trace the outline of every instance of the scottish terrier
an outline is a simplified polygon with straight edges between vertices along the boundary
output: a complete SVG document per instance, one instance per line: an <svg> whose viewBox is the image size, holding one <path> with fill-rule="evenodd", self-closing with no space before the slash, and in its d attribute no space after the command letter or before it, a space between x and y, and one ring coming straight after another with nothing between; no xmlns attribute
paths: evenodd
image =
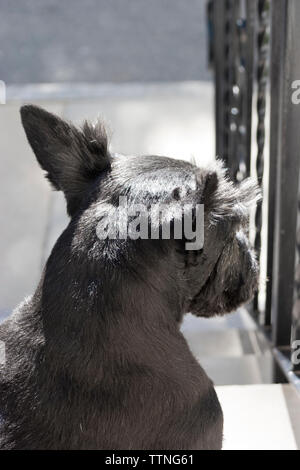
<svg viewBox="0 0 300 470"><path fill-rule="evenodd" d="M92 125L87 122L79 129L39 107L28 105L21 107L21 116L27 139L53 187L64 192L70 222L57 241L48 259L38 286L32 297L26 299L0 327L0 338L5 344L6 359L0 370L0 449L184 449L221 449L222 443L223 415L213 384L192 354L180 330L180 325L185 313L206 317L228 313L249 300L257 287L258 267L247 237L249 206L259 198L257 186L249 178L238 186L230 182L222 165L216 162L209 168L200 168L189 162L158 156L123 156L109 151L106 133L101 123ZM165 212L163 217L170 222L171 232L169 239L161 236L162 218L157 219L159 237L145 239L136 237L99 237L97 231L105 218L109 220L115 217L120 197L126 197L126 201L148 207L159 202L170 208L176 201L176 209ZM194 208L199 204L204 206L203 228L204 242L200 248L186 250L186 237L174 237L175 222L182 218L181 208L187 205Z"/></svg>

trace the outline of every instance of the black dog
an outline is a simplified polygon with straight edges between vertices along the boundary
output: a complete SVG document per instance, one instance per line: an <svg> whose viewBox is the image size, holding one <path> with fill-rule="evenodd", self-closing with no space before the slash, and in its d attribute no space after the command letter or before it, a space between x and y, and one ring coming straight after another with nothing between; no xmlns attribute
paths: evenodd
<svg viewBox="0 0 300 470"><path fill-rule="evenodd" d="M157 156L126 157L109 153L105 131L99 123L94 127L86 123L80 130L36 106L24 106L21 110L22 121L29 142L40 164L54 187L64 192L71 221L54 246L35 294L24 301L2 325L0 338L6 345L6 362L1 367L0 385L1 389L0 406L1 424L0 449L220 449L222 445L222 412L211 381L192 355L179 328L183 316L187 311L205 317L232 311L250 299L257 286L258 270L254 255L242 230L248 219L248 206L258 198L257 187L248 179L238 188L228 181L219 163L212 169L200 169L190 163ZM129 201L148 205L155 203L204 204L204 247L196 251L186 250L184 239L135 239L101 239L96 233L105 213L112 219L118 209L118 196L126 196Z"/></svg>

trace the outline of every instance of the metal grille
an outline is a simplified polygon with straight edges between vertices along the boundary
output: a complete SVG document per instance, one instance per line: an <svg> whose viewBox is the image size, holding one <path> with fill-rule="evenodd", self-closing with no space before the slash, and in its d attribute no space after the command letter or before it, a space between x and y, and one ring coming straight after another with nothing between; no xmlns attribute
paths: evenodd
<svg viewBox="0 0 300 470"><path fill-rule="evenodd" d="M218 157L226 160L231 178L238 182L251 173L255 175L259 184L266 187L264 198L268 203L268 212L263 211L262 205L257 206L254 219L254 242L258 257L262 251L266 256L267 273L269 280L262 308L259 313L258 296L254 299L252 311L271 335L275 357L288 378L300 367L291 363L291 341L300 340L300 217L299 194L300 140L299 124L300 120L300 105L291 101L293 80L300 80L300 62L297 57L300 40L300 0L235 0L227 1L213 0L209 2L212 22L212 42L211 46L215 76L216 102L216 147ZM267 226L268 237L262 237L262 226ZM269 99L270 106L266 105Z"/></svg>
<svg viewBox="0 0 300 470"><path fill-rule="evenodd" d="M240 181L248 175L250 170L250 158L251 136L247 132L247 128L251 123L253 58L250 52L253 40L253 22L248 20L253 14L253 2L245 0L226 0L222 2L214 2L211 7L214 29L213 36L215 41L212 46L215 70L216 98L216 145L217 155L224 160L233 179Z"/></svg>

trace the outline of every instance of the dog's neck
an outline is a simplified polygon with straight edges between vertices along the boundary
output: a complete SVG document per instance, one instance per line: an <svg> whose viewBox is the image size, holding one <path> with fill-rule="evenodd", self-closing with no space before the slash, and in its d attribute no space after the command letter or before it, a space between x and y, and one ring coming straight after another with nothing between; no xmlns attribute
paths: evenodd
<svg viewBox="0 0 300 470"><path fill-rule="evenodd" d="M62 373L70 374L82 383L92 381L92 383L103 380L106 368L111 368L113 363L118 367L122 364L138 363L142 360L144 364L158 359L163 355L168 363L168 352L164 346L180 336L178 323L181 319L183 313L181 309L182 301L178 292L172 288L170 275L166 273L166 282L162 283L154 272L152 277L144 273L139 280L120 270L114 277L106 278L107 273L100 277L87 275L83 265L78 264L74 259L72 263L64 262L63 257L57 258L57 247L49 259L37 290L33 298L35 315L44 343L44 353L47 359L47 363L57 371L67 367ZM173 357L170 352L170 362Z"/></svg>

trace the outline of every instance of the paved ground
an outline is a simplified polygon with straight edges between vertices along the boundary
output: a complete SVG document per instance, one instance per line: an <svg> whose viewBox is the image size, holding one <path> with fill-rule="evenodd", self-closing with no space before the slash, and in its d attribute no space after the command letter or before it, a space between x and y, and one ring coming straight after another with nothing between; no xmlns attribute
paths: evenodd
<svg viewBox="0 0 300 470"><path fill-rule="evenodd" d="M0 78L9 84L16 83L62 82L143 81L195 80L211 78L206 66L206 49L205 0L84 0L23 0L15 3L10 0L0 0Z"/></svg>
<svg viewBox="0 0 300 470"><path fill-rule="evenodd" d="M291 385L284 385L274 384L269 385L228 386L215 387L223 410L224 418L224 431L223 450L300 450L300 402L299 395Z"/></svg>

